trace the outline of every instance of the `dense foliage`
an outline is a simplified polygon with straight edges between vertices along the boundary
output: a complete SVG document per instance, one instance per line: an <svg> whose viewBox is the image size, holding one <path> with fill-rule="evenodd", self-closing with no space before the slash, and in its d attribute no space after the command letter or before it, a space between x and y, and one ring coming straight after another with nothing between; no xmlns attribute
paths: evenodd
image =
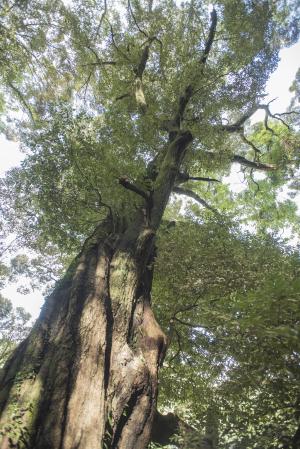
<svg viewBox="0 0 300 449"><path fill-rule="evenodd" d="M158 236L153 295L154 310L171 343L160 376L159 409L174 411L202 434L213 434L223 448L296 448L299 443L300 394L299 349L300 295L300 261L296 246L290 247L279 232L285 227L295 235L299 230L299 219L294 198L298 191L299 149L298 114L299 76L292 87L296 98L287 114L276 114L263 98L266 81L278 64L278 49L297 40L297 2L285 1L216 0L212 13L210 1L176 3L170 0L118 2L113 7L110 2L74 0L69 6L60 2L4 1L0 8L0 76L3 84L1 106L6 112L2 126L7 135L17 136L26 155L20 167L11 170L1 182L2 233L5 238L13 231L18 236L11 249L29 248L35 254L31 259L21 255L13 258L11 269L15 276L26 273L34 285L52 286L98 223L110 214L117 220L131 221L140 199L135 192L124 189L121 184L124 179L146 192L151 192L158 163L163 158L168 138L174 131L178 104L190 95L179 119L181 129L188 129L194 138L182 166ZM233 163L239 164L244 174L244 189L237 194L222 179L229 175ZM249 119L258 108L265 111L265 122L251 126ZM13 320L28 321L20 310L14 316L9 303L1 300ZM214 19L217 23L210 49L207 44ZM26 115L16 114L16 105L20 105ZM279 193L285 188L287 199L280 200Z"/></svg>
<svg viewBox="0 0 300 449"><path fill-rule="evenodd" d="M7 299L0 295L0 369L9 356L16 345L26 337L29 331L30 327L28 323L30 319L30 315L23 308L19 307L14 309L11 302Z"/></svg>

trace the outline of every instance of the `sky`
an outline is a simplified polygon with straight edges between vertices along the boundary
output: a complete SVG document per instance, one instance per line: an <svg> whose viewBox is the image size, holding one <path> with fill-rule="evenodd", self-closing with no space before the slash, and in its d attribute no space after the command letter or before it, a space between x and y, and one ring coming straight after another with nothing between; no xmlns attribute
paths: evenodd
<svg viewBox="0 0 300 449"><path fill-rule="evenodd" d="M272 113L280 113L285 111L291 102L292 95L289 89L295 78L296 73L300 65L300 41L298 43L288 48L284 49L280 52L280 61L277 69L271 76L267 84L266 92L268 95L263 102L267 103L275 98L270 107ZM40 308L43 303L43 298L41 293L36 291L27 295L23 295L17 292L17 286L14 284L10 284L1 291L1 294L11 300L14 306L19 306L23 307L31 314L33 319L37 318ZM5 172L11 168L20 164L24 156L20 151L18 142L8 141L5 137L0 135L0 177L4 176ZM230 176L224 181L230 183L232 189L237 192L243 188L242 182L243 178L238 165L234 166ZM258 121L263 119L263 111L259 111L252 117L252 122Z"/></svg>

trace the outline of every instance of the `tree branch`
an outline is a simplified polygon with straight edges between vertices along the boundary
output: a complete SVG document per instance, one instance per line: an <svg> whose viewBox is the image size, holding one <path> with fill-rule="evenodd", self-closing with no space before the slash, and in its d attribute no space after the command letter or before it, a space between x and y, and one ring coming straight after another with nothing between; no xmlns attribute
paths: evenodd
<svg viewBox="0 0 300 449"><path fill-rule="evenodd" d="M111 33L112 43L115 48L127 61L131 63L132 62L124 52L120 49L116 43L115 38L115 37L112 25L110 23L110 29Z"/></svg>
<svg viewBox="0 0 300 449"><path fill-rule="evenodd" d="M97 28L95 35L96 39L97 38L103 21L107 12L107 0L104 0L104 10L100 19L100 21Z"/></svg>
<svg viewBox="0 0 300 449"><path fill-rule="evenodd" d="M212 47L213 42L215 35L217 23L217 14L214 8L211 14L211 22L208 37L205 44L204 52L200 60L200 63L202 67L202 71L205 65ZM180 96L179 101L178 110L175 116L174 122L175 122L178 128L179 128L186 108L194 92L194 86L190 83L185 89L183 94Z"/></svg>
<svg viewBox="0 0 300 449"><path fill-rule="evenodd" d="M249 111L244 114L233 124L221 125L220 129L231 133L238 132L243 132L243 126L246 121L259 109L263 109L265 112L264 124L266 129L273 134L275 134L273 129L269 127L268 122L269 117L274 118L272 119L278 120L282 123L289 129L290 129L289 125L280 117L283 115L295 113L296 115L297 113L296 111L292 111L285 113L278 113L272 114L269 107L270 101L267 105L262 104L256 105L249 109Z"/></svg>
<svg viewBox="0 0 300 449"><path fill-rule="evenodd" d="M210 210L215 213L215 214L220 215L220 214L216 209L211 206L195 192L189 189L184 189L180 187L174 187L173 190L173 192L178 194L187 196L193 199L200 204L206 208Z"/></svg>
<svg viewBox="0 0 300 449"><path fill-rule="evenodd" d="M142 78L149 56L149 52L150 46L148 45L146 45L141 55L141 57L139 63L135 69L134 68L134 73L135 73L137 77Z"/></svg>
<svg viewBox="0 0 300 449"><path fill-rule="evenodd" d="M243 126L246 121L261 107L257 105L252 107L244 114L234 123L232 124L222 125L220 126L221 130L223 130L231 133L243 131Z"/></svg>
<svg viewBox="0 0 300 449"><path fill-rule="evenodd" d="M275 165L263 163L256 161L251 161L247 159L242 156L238 155L234 155L232 160L235 162L239 163L242 165L259 170L265 171L269 171L276 170L277 167Z"/></svg>
<svg viewBox="0 0 300 449"><path fill-rule="evenodd" d="M244 134L243 129L241 133L241 135L240 133L242 139L247 145L252 146L250 147L254 150L255 154L260 153L261 155L261 151L256 147L252 141L248 140L248 139Z"/></svg>
<svg viewBox="0 0 300 449"><path fill-rule="evenodd" d="M131 182L130 182L128 178L124 177L120 177L119 180L119 184L126 188L126 189L130 190L135 193L141 196L142 196L148 203L150 199L148 194Z"/></svg>
<svg viewBox="0 0 300 449"><path fill-rule="evenodd" d="M128 0L128 7L131 15L137 28L139 32L143 34L144 36L148 38L149 37L147 33L141 29L139 25L133 12L130 0Z"/></svg>
<svg viewBox="0 0 300 449"><path fill-rule="evenodd" d="M177 179L176 179L178 183L183 183L189 181L189 180L193 181L197 181L214 182L218 182L220 183L222 181L213 178L205 177L201 177L191 176L187 173L180 172L177 176Z"/></svg>
<svg viewBox="0 0 300 449"><path fill-rule="evenodd" d="M210 26L208 38L206 42L204 52L202 57L200 61L201 64L205 64L211 50L215 35L217 23L217 14L215 9L213 8L212 12L211 13L211 24Z"/></svg>
<svg viewBox="0 0 300 449"><path fill-rule="evenodd" d="M93 62L85 64L82 65L82 67L92 66L103 65L116 65L116 61L106 61L98 60L97 62Z"/></svg>

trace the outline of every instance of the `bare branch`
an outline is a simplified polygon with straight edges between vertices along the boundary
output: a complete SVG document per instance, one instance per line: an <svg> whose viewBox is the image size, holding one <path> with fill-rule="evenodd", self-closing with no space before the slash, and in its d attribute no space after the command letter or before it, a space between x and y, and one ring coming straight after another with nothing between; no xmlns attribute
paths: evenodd
<svg viewBox="0 0 300 449"><path fill-rule="evenodd" d="M253 169L254 171L253 167L250 171L250 178L252 182L256 185L256 193L255 191L254 196L257 196L255 195L259 192L260 188L259 185L255 180L253 176Z"/></svg>
<svg viewBox="0 0 300 449"><path fill-rule="evenodd" d="M234 163L235 162L239 163L242 165L259 170L266 171L272 171L277 169L276 165L263 163L256 161L251 161L247 159L242 156L238 155L234 155L232 159Z"/></svg>
<svg viewBox="0 0 300 449"><path fill-rule="evenodd" d="M187 173L180 172L179 174L178 172L177 181L180 183L182 183L186 182L190 180L195 181L214 182L221 182L220 180L212 178L207 177L203 177L191 176Z"/></svg>
<svg viewBox="0 0 300 449"><path fill-rule="evenodd" d="M280 113L275 113L274 116L278 116L289 115L293 114L300 115L300 112L296 111L290 111L286 112Z"/></svg>
<svg viewBox="0 0 300 449"><path fill-rule="evenodd" d="M268 106L264 107L266 108L262 108L265 109L265 114L264 123L266 130L267 130L273 134L274 135L275 133L273 129L268 126L268 119L270 115L271 117L271 114L269 110Z"/></svg>
<svg viewBox="0 0 300 449"><path fill-rule="evenodd" d="M189 189L184 189L180 187L174 187L173 190L173 192L178 194L187 196L193 199L200 204L206 208L210 210L215 213L215 214L220 215L220 214L216 209L211 206L195 192Z"/></svg>
<svg viewBox="0 0 300 449"><path fill-rule="evenodd" d="M202 327L204 327L199 324L195 324L187 322L176 317L172 318L177 322L185 326L195 328Z"/></svg>
<svg viewBox="0 0 300 449"><path fill-rule="evenodd" d="M289 130L290 126L281 118L282 115L291 114L293 113L298 114L296 111L292 111L285 113L278 113L272 114L269 108L269 104L271 103L270 101L267 105L261 104L256 105L251 108L234 123L232 124L220 125L220 129L231 133L238 132L243 132L243 126L246 121L259 109L263 109L265 112L264 124L266 129L274 135L275 133L273 129L269 127L268 120L270 117L276 120L281 121ZM248 141L248 144L252 145Z"/></svg>
<svg viewBox="0 0 300 449"><path fill-rule="evenodd" d="M130 181L129 180L128 178L124 177L120 177L119 180L119 184L121 185L127 189L132 191L137 194L141 196L148 202L149 202L149 195L145 192Z"/></svg>

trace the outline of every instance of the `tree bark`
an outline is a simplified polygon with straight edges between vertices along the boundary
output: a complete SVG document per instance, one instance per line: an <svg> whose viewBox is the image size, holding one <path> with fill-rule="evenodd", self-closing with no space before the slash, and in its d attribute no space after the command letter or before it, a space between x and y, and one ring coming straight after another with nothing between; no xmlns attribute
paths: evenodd
<svg viewBox="0 0 300 449"><path fill-rule="evenodd" d="M74 261L63 279L48 298L30 335L16 350L5 366L0 383L1 449L17 448L54 449L145 449L149 443L156 406L158 370L164 356L166 345L166 338L155 319L151 306L151 292L155 246L155 233L159 226L179 168L192 137L190 133L178 132L178 136L170 142L160 167L153 189L146 198L140 197L143 204L130 218L130 224L125 228L110 217L97 227L93 235L87 239L80 254Z"/></svg>
<svg viewBox="0 0 300 449"><path fill-rule="evenodd" d="M44 449L99 448L105 447L122 449L133 448L144 448L149 440L157 394L157 377L158 369L165 347L165 337L155 319L150 306L150 293L152 281L153 243L153 233L144 229L135 240L128 233L123 235L111 233L111 222L106 222L96 230L93 236L87 240L81 253L53 293L47 300L40 317L28 338L20 345L6 365L1 382L3 387L0 394L2 440L1 449L16 447Z"/></svg>

